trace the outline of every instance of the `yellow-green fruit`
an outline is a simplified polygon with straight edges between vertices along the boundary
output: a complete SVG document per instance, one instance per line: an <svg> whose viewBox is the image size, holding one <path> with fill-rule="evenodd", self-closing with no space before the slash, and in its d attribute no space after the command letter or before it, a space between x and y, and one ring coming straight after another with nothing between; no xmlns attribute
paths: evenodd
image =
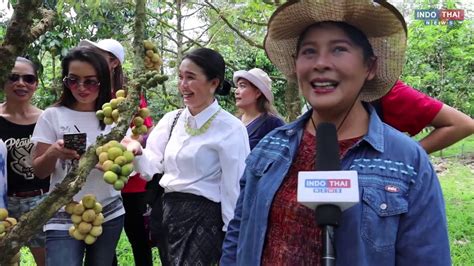
<svg viewBox="0 0 474 266"><path fill-rule="evenodd" d="M125 185L127 183L129 179L128 176L119 176L119 180L123 181Z"/></svg>
<svg viewBox="0 0 474 266"><path fill-rule="evenodd" d="M0 222L0 234L4 233L6 229L6 228L3 222Z"/></svg>
<svg viewBox="0 0 474 266"><path fill-rule="evenodd" d="M121 175L124 176L129 176L133 171L134 170L133 165L132 163L128 163L128 164L123 165L121 169Z"/></svg>
<svg viewBox="0 0 474 266"><path fill-rule="evenodd" d="M88 234L91 230L92 228L92 224L91 224L87 222L81 222L78 227L77 229L80 233L86 235L84 234Z"/></svg>
<svg viewBox="0 0 474 266"><path fill-rule="evenodd" d="M2 239L6 234L6 232L2 232L4 233L0 233L0 239Z"/></svg>
<svg viewBox="0 0 474 266"><path fill-rule="evenodd" d="M16 225L17 224L17 220L15 218L11 217L7 217L4 222L5 222L5 226L8 228L10 228Z"/></svg>
<svg viewBox="0 0 474 266"><path fill-rule="evenodd" d="M149 49L148 51L147 49L145 53L148 58L152 58L154 55L154 54L153 50Z"/></svg>
<svg viewBox="0 0 474 266"><path fill-rule="evenodd" d="M104 172L112 170L111 169L111 168L114 164L115 163L111 160L106 160L102 165L102 167Z"/></svg>
<svg viewBox="0 0 474 266"><path fill-rule="evenodd" d="M140 117L142 117L144 119L150 115L150 112L148 108L141 108L138 113Z"/></svg>
<svg viewBox="0 0 474 266"><path fill-rule="evenodd" d="M160 56L159 55L155 53L151 59L151 61L155 63L160 61Z"/></svg>
<svg viewBox="0 0 474 266"><path fill-rule="evenodd" d="M79 215L82 215L85 210L85 209L84 205L80 204L76 204L74 207L73 212L73 214L81 216Z"/></svg>
<svg viewBox="0 0 474 266"><path fill-rule="evenodd" d="M71 202L67 204L65 208L65 210L68 214L72 215L73 213L73 212L75 205L79 204L76 202Z"/></svg>
<svg viewBox="0 0 474 266"><path fill-rule="evenodd" d="M106 102L108 103L104 103L102 106L102 109L105 109L107 107L111 107L111 106L110 102Z"/></svg>
<svg viewBox="0 0 474 266"><path fill-rule="evenodd" d="M103 231L102 226L93 226L89 233L91 235L97 237L101 235Z"/></svg>
<svg viewBox="0 0 474 266"><path fill-rule="evenodd" d="M105 182L109 184L113 184L117 181L118 177L119 176L115 173L111 171L108 171L104 173L103 177Z"/></svg>
<svg viewBox="0 0 474 266"><path fill-rule="evenodd" d="M105 117L103 121L106 125L112 125L114 122L113 118L111 117Z"/></svg>
<svg viewBox="0 0 474 266"><path fill-rule="evenodd" d="M99 120L103 120L105 116L103 112L103 110L99 110L96 112L96 116Z"/></svg>
<svg viewBox="0 0 474 266"><path fill-rule="evenodd" d="M94 210L92 209L88 209L90 210L86 210L82 215L82 220L86 222L93 222L95 220L96 216L96 214Z"/></svg>
<svg viewBox="0 0 474 266"><path fill-rule="evenodd" d="M144 125L140 125L142 126L138 127L138 133L141 134L146 134L148 130L148 128Z"/></svg>
<svg viewBox="0 0 474 266"><path fill-rule="evenodd" d="M122 149L117 147L112 147L107 151L108 153L108 159L113 160L119 156L121 156L123 153Z"/></svg>
<svg viewBox="0 0 474 266"><path fill-rule="evenodd" d="M114 160L114 163L119 165L122 166L125 164L126 164L127 160L123 155L119 156Z"/></svg>
<svg viewBox="0 0 474 266"><path fill-rule="evenodd" d="M113 147L108 143L102 146L102 152L107 152L110 147Z"/></svg>
<svg viewBox="0 0 474 266"><path fill-rule="evenodd" d="M100 214L97 214L96 219L92 222L93 226L101 226L99 225L103 224L104 220L104 217L102 213L98 213Z"/></svg>
<svg viewBox="0 0 474 266"><path fill-rule="evenodd" d="M111 107L112 109L116 109L118 105L118 100L117 99L113 99L110 101Z"/></svg>
<svg viewBox="0 0 474 266"><path fill-rule="evenodd" d="M116 140L112 140L107 143L112 147L119 147L121 144Z"/></svg>
<svg viewBox="0 0 474 266"><path fill-rule="evenodd" d="M103 111L105 117L111 117L112 112L113 110L111 106L108 106L104 108Z"/></svg>
<svg viewBox="0 0 474 266"><path fill-rule="evenodd" d="M119 117L120 113L118 109L114 109L116 110L113 110L111 116L112 114L112 119L115 121L117 121Z"/></svg>
<svg viewBox="0 0 474 266"><path fill-rule="evenodd" d="M148 64L152 63L150 57L146 56L144 58L144 63L145 65Z"/></svg>
<svg viewBox="0 0 474 266"><path fill-rule="evenodd" d="M82 199L82 203L86 209L90 209L94 208L96 202L96 198L95 195L91 194L86 194Z"/></svg>
<svg viewBox="0 0 474 266"><path fill-rule="evenodd" d="M112 171L118 175L121 174L121 166L118 164L116 164L114 163L111 168L110 171Z"/></svg>
<svg viewBox="0 0 474 266"><path fill-rule="evenodd" d="M103 151L103 146L100 146L96 148L96 155L99 156Z"/></svg>
<svg viewBox="0 0 474 266"><path fill-rule="evenodd" d="M85 243L89 245L91 245L95 242L97 238L91 235L87 235L84 240Z"/></svg>
<svg viewBox="0 0 474 266"><path fill-rule="evenodd" d="M125 184L122 180L118 179L113 185L114 189L116 189L118 191L122 190Z"/></svg>
<svg viewBox="0 0 474 266"><path fill-rule="evenodd" d="M73 238L74 238L74 232L76 229L74 225L72 225L69 229L68 231L70 236Z"/></svg>
<svg viewBox="0 0 474 266"><path fill-rule="evenodd" d="M0 221L4 221L8 216L8 212L7 209L3 208L0 208Z"/></svg>
<svg viewBox="0 0 474 266"><path fill-rule="evenodd" d="M117 101L119 97L125 97L126 95L126 94L125 90L118 90L116 93Z"/></svg>
<svg viewBox="0 0 474 266"><path fill-rule="evenodd" d="M119 104L126 99L124 98L126 97L119 97L115 98L117 99Z"/></svg>
<svg viewBox="0 0 474 266"><path fill-rule="evenodd" d="M96 202L94 207L93 209L96 214L97 214L101 213L103 208L102 209L102 205L98 202Z"/></svg>
<svg viewBox="0 0 474 266"><path fill-rule="evenodd" d="M133 119L133 124L138 127L142 125L143 125L144 121L144 119L142 117L138 116Z"/></svg>
<svg viewBox="0 0 474 266"><path fill-rule="evenodd" d="M153 49L154 45L150 40L144 40L143 42L144 48L148 50L149 49Z"/></svg>
<svg viewBox="0 0 474 266"><path fill-rule="evenodd" d="M80 215L73 214L72 216L71 214L71 219L74 224L78 224L82 222L82 216Z"/></svg>
<svg viewBox="0 0 474 266"><path fill-rule="evenodd" d="M87 235L82 234L76 229L75 231L74 229L73 236L76 240L84 240L86 236Z"/></svg>
<svg viewBox="0 0 474 266"><path fill-rule="evenodd" d="M131 138L135 140L139 140L140 136L138 133L134 133L131 135ZM133 128L132 131L133 132Z"/></svg>
<svg viewBox="0 0 474 266"><path fill-rule="evenodd" d="M134 158L133 152L129 151L125 151L124 150L123 155L126 159L127 163L129 163L133 162Z"/></svg>
<svg viewBox="0 0 474 266"><path fill-rule="evenodd" d="M108 152L102 152L101 154L100 152L98 159L99 159L99 163L102 164L109 159L108 154Z"/></svg>
<svg viewBox="0 0 474 266"><path fill-rule="evenodd" d="M140 135L139 132L139 128L134 126L132 128L132 134L134 135L138 135L136 136ZM133 139L133 136L132 137Z"/></svg>

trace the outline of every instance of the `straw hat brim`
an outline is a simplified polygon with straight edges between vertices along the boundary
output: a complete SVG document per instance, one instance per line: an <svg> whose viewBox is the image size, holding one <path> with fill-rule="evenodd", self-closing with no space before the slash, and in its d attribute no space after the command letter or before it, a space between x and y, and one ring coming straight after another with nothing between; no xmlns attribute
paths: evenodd
<svg viewBox="0 0 474 266"><path fill-rule="evenodd" d="M290 80L296 80L295 68L296 48L298 37L307 27L318 22L329 21L344 22L361 30L367 37L377 58L377 69L375 78L365 83L360 96L362 101L373 101L385 95L393 86L401 74L405 59L407 32L406 24L401 14L392 6L386 2L382 1L356 0L307 0L295 1L290 0L278 8L273 14L268 23L268 30L264 42L265 51L271 62Z"/></svg>

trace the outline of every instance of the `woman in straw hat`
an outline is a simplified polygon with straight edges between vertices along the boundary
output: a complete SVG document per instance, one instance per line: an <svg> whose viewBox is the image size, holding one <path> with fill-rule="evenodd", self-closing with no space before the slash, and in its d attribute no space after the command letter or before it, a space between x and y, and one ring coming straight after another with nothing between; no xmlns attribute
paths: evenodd
<svg viewBox="0 0 474 266"><path fill-rule="evenodd" d="M278 113L273 105L273 94L271 90L271 86L272 82L267 73L258 68L254 68L248 71L240 70L234 73L233 80L237 87L235 91L236 106L239 108L240 116L241 121L245 124L249 137L250 147L252 150L260 140L273 129L278 127L284 125L284 121L278 117Z"/></svg>
<svg viewBox="0 0 474 266"><path fill-rule="evenodd" d="M222 265L319 265L322 255L322 234L313 210L297 202L297 184L299 171L314 171L316 147L316 126L323 121L336 125L342 169L358 171L359 203L343 212L333 238L337 265L451 265L444 202L436 175L424 150L407 136L382 123L371 105L364 103L381 97L393 86L402 70L406 45L406 25L400 13L386 2L339 0L341 1L290 1L279 7L271 17L264 45L269 58L289 79L295 79L303 95L313 108L296 121L273 131L261 140L246 160L246 169L241 180L241 191L233 219L229 224L223 248Z"/></svg>

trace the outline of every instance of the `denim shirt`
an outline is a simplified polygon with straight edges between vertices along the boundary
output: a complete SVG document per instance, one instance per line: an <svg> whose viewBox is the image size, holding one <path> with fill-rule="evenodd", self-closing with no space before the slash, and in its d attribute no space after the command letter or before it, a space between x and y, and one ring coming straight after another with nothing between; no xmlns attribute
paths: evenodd
<svg viewBox="0 0 474 266"><path fill-rule="evenodd" d="M444 202L438 179L425 151L413 140L382 122L371 106L367 106L370 117L368 133L348 151L342 159L342 169L356 170L358 174L360 199L359 203L343 212L339 226L335 231L336 265L451 265L450 253ZM262 256L272 201L291 165L296 155L305 125L311 114L311 110L294 122L276 129L263 138L246 159L247 166L241 181L241 191L237 204L234 217L230 222L223 246L221 265L260 265Z"/></svg>

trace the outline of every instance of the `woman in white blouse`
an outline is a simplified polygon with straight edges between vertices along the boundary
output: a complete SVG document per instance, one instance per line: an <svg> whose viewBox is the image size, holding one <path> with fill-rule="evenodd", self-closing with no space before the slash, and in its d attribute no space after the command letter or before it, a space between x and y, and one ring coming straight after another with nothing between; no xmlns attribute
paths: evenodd
<svg viewBox="0 0 474 266"><path fill-rule="evenodd" d="M163 198L163 227L167 229L166 238L169 263L173 265L196 264L207 265L216 264L220 258L222 241L229 221L232 217L239 192L239 181L244 169L244 163L249 151L249 144L246 128L239 120L219 106L214 94L227 94L230 89L230 84L224 80L225 63L221 55L211 49L199 48L184 56L179 68L179 90L186 106L182 113L176 110L165 115L151 133L147 141L146 149L142 149L139 143L128 138L123 141L137 156L135 160L136 170L151 179L154 173L164 173L160 183L165 191ZM171 135L170 131L175 118L177 121Z"/></svg>

